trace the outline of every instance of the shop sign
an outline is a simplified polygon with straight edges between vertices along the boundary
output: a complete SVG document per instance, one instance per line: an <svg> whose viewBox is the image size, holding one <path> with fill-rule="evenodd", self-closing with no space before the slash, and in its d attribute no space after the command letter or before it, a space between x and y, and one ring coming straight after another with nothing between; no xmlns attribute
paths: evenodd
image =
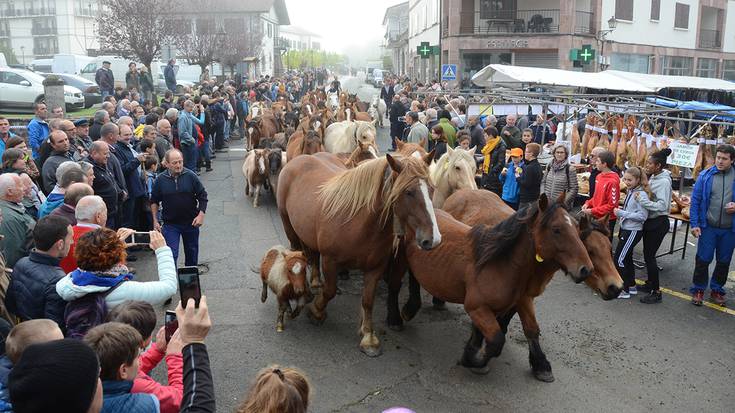
<svg viewBox="0 0 735 413"><path fill-rule="evenodd" d="M691 145L680 142L672 142L669 147L672 151L672 153L667 160L667 163L681 167L694 168L699 148L699 145Z"/></svg>
<svg viewBox="0 0 735 413"><path fill-rule="evenodd" d="M487 47L491 49L506 49L525 48L529 47L527 39L495 39L488 41Z"/></svg>

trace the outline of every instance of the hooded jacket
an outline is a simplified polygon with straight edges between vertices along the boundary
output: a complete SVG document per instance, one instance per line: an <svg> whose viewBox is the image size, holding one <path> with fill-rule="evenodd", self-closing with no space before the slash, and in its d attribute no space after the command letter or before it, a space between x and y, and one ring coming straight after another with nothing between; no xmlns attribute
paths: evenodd
<svg viewBox="0 0 735 413"><path fill-rule="evenodd" d="M519 188L514 172L516 167L520 165L515 165L512 160L508 162L506 167L507 171L505 175L501 174L499 176L500 181L503 183L502 195L502 199L510 203L515 203L519 202Z"/></svg>
<svg viewBox="0 0 735 413"><path fill-rule="evenodd" d="M619 205L620 181L619 175L612 171L597 174L596 183L596 187L593 197L583 204L592 210L591 211L594 218L598 219L608 215L610 220L615 220L616 217L613 211Z"/></svg>
<svg viewBox="0 0 735 413"><path fill-rule="evenodd" d="M712 167L700 173L699 177L695 183L691 197L690 216L691 228L707 228L709 225L707 221L707 214L710 204L710 197L712 190L713 176L719 172L716 166ZM735 181L732 186L733 199L731 201L735 202ZM735 220L733 220L733 224L731 228L732 232L735 232Z"/></svg>
<svg viewBox="0 0 735 413"><path fill-rule="evenodd" d="M536 158L530 161L525 161L522 165L523 171L517 179L518 184L520 188L519 197L519 201L522 203L533 202L539 199L542 178L543 174L541 170L541 166Z"/></svg>
<svg viewBox="0 0 735 413"><path fill-rule="evenodd" d="M634 189L629 190L623 205L620 209L618 217L620 218L620 228L626 230L632 230L639 231L643 229L643 224L648 216L648 212L639 202L644 200L648 200L648 196L644 190L639 186ZM636 192L640 194L640 200L636 200L635 197Z"/></svg>
<svg viewBox="0 0 735 413"><path fill-rule="evenodd" d="M118 380L114 381L102 381L104 402L101 413L159 413L159 403L153 394L132 394L131 390L133 386L133 381Z"/></svg>
<svg viewBox="0 0 735 413"><path fill-rule="evenodd" d="M639 202L648 212L648 219L655 218L661 216L667 216L670 210L672 195L672 182L670 170L663 169L659 174L651 176L649 179L649 184L654 199L645 199L641 198Z"/></svg>
<svg viewBox="0 0 735 413"><path fill-rule="evenodd" d="M147 351L140 356L140 365L138 375L133 382L132 393L146 393L154 395L159 400L161 413L179 413L183 394L183 356L180 354L171 354L167 355L159 350L154 344ZM148 375L165 357L168 375L168 385L163 385L157 382Z"/></svg>

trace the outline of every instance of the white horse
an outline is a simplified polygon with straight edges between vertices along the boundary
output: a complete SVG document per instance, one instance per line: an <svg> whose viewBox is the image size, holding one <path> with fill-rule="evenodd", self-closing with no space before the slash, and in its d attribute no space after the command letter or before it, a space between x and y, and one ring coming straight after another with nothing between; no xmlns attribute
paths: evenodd
<svg viewBox="0 0 735 413"><path fill-rule="evenodd" d="M383 128L383 119L387 111L386 103L378 97L380 96L376 94L373 96L370 108L368 112L374 120L376 120L378 125Z"/></svg>
<svg viewBox="0 0 735 413"><path fill-rule="evenodd" d="M259 204L259 198L261 190L268 179L268 170L266 164L271 150L265 149L254 149L249 151L242 167L242 171L245 178L245 194L250 197L253 197L253 207L257 208Z"/></svg>
<svg viewBox="0 0 735 413"><path fill-rule="evenodd" d="M334 111L338 110L340 106L338 93L327 93L327 103L330 108Z"/></svg>
<svg viewBox="0 0 735 413"><path fill-rule="evenodd" d="M461 189L477 189L475 178L476 164L474 157L476 150L475 146L469 150L465 150L461 148L452 149L448 145L447 152L437 161L432 162L429 168L429 174L430 180L435 188L432 201L435 208L442 208L443 204L447 198L455 192Z"/></svg>
<svg viewBox="0 0 735 413"><path fill-rule="evenodd" d="M378 153L376 142L376 130L375 126L372 122L360 121L344 121L331 124L326 130L324 140L325 149L329 152L334 153L352 153L355 149L359 147L364 151L370 152L377 157Z"/></svg>

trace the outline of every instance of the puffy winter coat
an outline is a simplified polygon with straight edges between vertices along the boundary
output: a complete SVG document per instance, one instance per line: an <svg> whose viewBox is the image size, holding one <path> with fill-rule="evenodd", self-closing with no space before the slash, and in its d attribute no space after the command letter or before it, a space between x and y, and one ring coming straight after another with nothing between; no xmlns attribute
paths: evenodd
<svg viewBox="0 0 735 413"><path fill-rule="evenodd" d="M56 291L56 283L66 275L59 266L60 259L34 251L27 257L21 258L15 265L5 300L8 310L24 321L43 318L54 320L63 330L64 326L64 312L66 303Z"/></svg>

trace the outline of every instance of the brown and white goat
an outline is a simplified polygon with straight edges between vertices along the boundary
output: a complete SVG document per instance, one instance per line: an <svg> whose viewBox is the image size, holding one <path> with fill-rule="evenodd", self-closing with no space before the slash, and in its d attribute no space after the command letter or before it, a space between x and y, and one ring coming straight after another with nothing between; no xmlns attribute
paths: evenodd
<svg viewBox="0 0 735 413"><path fill-rule="evenodd" d="M303 308L311 294L306 282L307 260L303 252L290 250L280 245L271 248L261 261L260 272L262 283L261 303L266 301L268 287L275 294L278 301L278 314L276 328L277 332L282 332L284 328L284 315L287 311L291 319L297 317ZM296 308L292 310L290 301L296 301Z"/></svg>

